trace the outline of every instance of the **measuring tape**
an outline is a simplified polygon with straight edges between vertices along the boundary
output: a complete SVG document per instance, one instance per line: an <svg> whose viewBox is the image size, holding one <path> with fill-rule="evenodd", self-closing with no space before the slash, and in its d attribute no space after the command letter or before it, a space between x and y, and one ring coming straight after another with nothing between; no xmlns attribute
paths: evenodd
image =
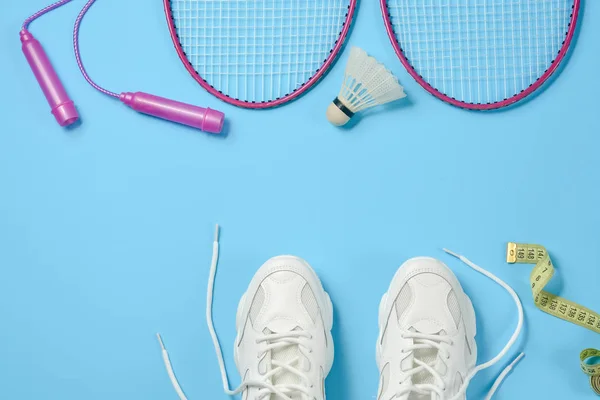
<svg viewBox="0 0 600 400"><path fill-rule="evenodd" d="M536 264L530 276L530 280L535 306L541 310L551 315L591 330L600 334L600 315L585 307L543 290L554 275L554 267L547 251L542 245L526 244L509 242L507 248L507 263L515 263ZM600 395L600 364L590 365L585 361L593 357L600 357L600 350L592 349L586 349L580 353L580 361L583 372L590 376L590 384L595 393Z"/></svg>

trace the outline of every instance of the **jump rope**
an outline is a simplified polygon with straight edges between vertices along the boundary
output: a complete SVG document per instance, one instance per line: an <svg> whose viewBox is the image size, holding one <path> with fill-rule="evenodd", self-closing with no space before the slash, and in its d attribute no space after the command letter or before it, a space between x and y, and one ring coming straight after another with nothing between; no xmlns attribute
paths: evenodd
<svg viewBox="0 0 600 400"><path fill-rule="evenodd" d="M74 25L73 42L76 61L83 77L93 88L106 95L120 101L134 110L149 115L197 128L203 131L213 133L220 133L223 127L224 116L222 112L172 100L142 92L124 92L119 94L108 90L95 83L90 77L85 68L81 58L79 43L79 32L82 20L87 12L96 0L89 0L84 6L77 17ZM59 125L64 126L71 125L79 119L79 115L74 103L68 95L62 83L40 43L28 30L30 24L38 18L72 1L73 0L61 0L44 8L31 16L24 21L20 34L23 52L44 94Z"/></svg>

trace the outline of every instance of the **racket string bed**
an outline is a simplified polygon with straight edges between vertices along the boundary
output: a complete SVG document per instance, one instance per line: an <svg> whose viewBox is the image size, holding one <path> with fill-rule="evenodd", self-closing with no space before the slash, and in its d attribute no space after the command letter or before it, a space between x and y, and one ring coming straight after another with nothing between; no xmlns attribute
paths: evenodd
<svg viewBox="0 0 600 400"><path fill-rule="evenodd" d="M282 103L313 83L314 78L320 76L336 55L348 30L356 0L324 0L308 2L303 0L290 0L285 2L278 0L164 0L175 45L187 68L202 86L218 97L237 105L253 107L251 104L268 106Z"/></svg>
<svg viewBox="0 0 600 400"><path fill-rule="evenodd" d="M433 94L453 104L470 108L470 105L508 105L533 91L546 80L563 58L572 37L579 8L579 0L381 0L386 26L400 59L419 83ZM496 107L471 107L483 109Z"/></svg>

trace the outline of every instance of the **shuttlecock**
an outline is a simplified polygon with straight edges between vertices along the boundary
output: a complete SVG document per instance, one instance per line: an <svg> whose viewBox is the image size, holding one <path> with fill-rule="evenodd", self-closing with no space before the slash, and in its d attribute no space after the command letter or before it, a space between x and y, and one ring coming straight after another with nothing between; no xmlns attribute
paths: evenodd
<svg viewBox="0 0 600 400"><path fill-rule="evenodd" d="M357 47L352 47L346 68L344 80L339 94L327 108L327 118L333 125L340 126L346 124L354 114L362 110L393 101L407 96L396 77L374 58L369 56L365 51Z"/></svg>

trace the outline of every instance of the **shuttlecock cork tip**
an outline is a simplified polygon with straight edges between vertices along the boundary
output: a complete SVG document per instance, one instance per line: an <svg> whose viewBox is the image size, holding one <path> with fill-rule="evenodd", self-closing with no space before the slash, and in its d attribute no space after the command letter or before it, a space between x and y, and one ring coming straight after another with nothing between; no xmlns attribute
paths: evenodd
<svg viewBox="0 0 600 400"><path fill-rule="evenodd" d="M341 90L337 96L327 109L327 118L333 124L339 126L347 123L355 113L405 97L404 91L397 78L382 64L359 48L353 47L350 53Z"/></svg>
<svg viewBox="0 0 600 400"><path fill-rule="evenodd" d="M326 114L327 118L333 125L337 126L341 126L346 124L354 114L353 112L340 101L338 97L336 97L333 102L330 103L327 109Z"/></svg>

